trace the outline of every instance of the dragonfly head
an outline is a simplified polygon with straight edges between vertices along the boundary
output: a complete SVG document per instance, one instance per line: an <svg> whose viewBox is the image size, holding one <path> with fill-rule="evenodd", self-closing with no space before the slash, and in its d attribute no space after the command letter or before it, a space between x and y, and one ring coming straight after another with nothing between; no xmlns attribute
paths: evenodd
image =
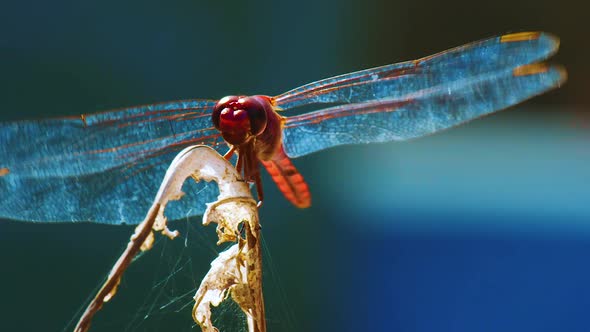
<svg viewBox="0 0 590 332"><path fill-rule="evenodd" d="M212 115L212 120L215 128L219 130L226 141L230 144L239 146L247 142L264 131L267 125L267 109L272 110L272 106L266 98L259 96L228 96L219 100L215 106Z"/></svg>

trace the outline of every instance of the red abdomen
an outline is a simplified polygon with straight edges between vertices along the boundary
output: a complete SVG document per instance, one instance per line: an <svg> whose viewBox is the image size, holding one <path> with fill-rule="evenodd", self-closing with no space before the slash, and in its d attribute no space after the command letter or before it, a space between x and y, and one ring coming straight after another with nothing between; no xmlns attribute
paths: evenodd
<svg viewBox="0 0 590 332"><path fill-rule="evenodd" d="M308 208L311 204L311 195L308 186L303 177L296 169L287 155L281 145L279 149L270 160L262 160L261 162L265 167L278 187L285 197L288 200L297 207L302 208Z"/></svg>

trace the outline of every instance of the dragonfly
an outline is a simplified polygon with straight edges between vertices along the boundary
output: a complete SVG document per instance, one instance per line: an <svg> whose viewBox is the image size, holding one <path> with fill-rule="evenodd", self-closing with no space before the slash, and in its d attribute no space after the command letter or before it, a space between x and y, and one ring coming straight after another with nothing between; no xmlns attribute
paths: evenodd
<svg viewBox="0 0 590 332"><path fill-rule="evenodd" d="M0 218L40 222L60 222L81 221L114 224L137 224L143 220L168 166L178 152L189 145L206 144L229 157L236 152L237 166L245 180L254 184L261 200L263 195L259 168L265 167L286 198L297 207L307 207L312 203L309 188L290 159L340 145L400 141L429 135L511 106L560 86L567 79L564 67L543 62L559 50L559 38L544 32L521 32L502 35L471 43L416 60L403 62L345 74L307 84L276 96L231 96L216 100L199 99L167 102L70 117L0 123ZM170 221L204 213L205 202L215 201L215 186L204 184L195 195L183 197L184 204L165 211ZM284 112L306 106L317 110L299 115L283 116Z"/></svg>

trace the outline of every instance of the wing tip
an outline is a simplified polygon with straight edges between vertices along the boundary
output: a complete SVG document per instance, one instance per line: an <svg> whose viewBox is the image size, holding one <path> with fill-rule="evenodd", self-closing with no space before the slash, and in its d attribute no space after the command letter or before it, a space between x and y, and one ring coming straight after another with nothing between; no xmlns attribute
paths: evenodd
<svg viewBox="0 0 590 332"><path fill-rule="evenodd" d="M539 63L536 63L524 65L517 67L513 70L513 76L520 76L541 75L545 78L548 78L552 86L559 87L567 81L568 76L567 71L564 66L556 64L549 64L543 62Z"/></svg>
<svg viewBox="0 0 590 332"><path fill-rule="evenodd" d="M540 35L538 39L542 42L546 44L551 51L551 54L556 53L560 46L560 41L559 37L551 33L545 32L540 32Z"/></svg>
<svg viewBox="0 0 590 332"><path fill-rule="evenodd" d="M500 36L500 42L503 43L517 42L530 41L537 41L548 48L552 52L550 53L554 53L559 49L560 41L559 37L551 33L538 31L531 32L520 32L507 34Z"/></svg>
<svg viewBox="0 0 590 332"><path fill-rule="evenodd" d="M557 84L560 86L566 82L568 78L568 74L566 68L562 65L551 65L552 69L557 73L558 77Z"/></svg>

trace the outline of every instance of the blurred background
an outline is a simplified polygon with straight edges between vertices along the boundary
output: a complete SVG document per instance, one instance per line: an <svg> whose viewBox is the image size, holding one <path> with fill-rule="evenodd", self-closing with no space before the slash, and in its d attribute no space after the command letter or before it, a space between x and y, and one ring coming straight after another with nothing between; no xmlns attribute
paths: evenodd
<svg viewBox="0 0 590 332"><path fill-rule="evenodd" d="M289 206L265 173L266 201L261 213L265 243L265 284L269 331L589 331L590 273L587 262L590 251L590 151L588 5L583 1L507 0L480 2L461 0L387 1L383 0L217 1L187 0L157 1L30 1L3 3L0 24L0 121L81 114L133 105L187 98L218 98L230 94L276 94L309 82L338 74L426 56L465 43L508 32L539 30L551 32L561 38L561 50L551 61L566 65L570 79L563 87L518 106L452 130L409 142L341 147L296 159L295 163L312 188L313 206L305 211ZM125 246L134 227L91 224L40 224L0 220L0 295L0 331L68 331ZM92 331L198 331L190 316L191 296L219 249L211 229L202 228L197 219L174 224L183 234L183 240L159 242L156 248L134 263L114 300L97 316ZM236 307L219 310L222 331L235 331L241 322L232 322Z"/></svg>

